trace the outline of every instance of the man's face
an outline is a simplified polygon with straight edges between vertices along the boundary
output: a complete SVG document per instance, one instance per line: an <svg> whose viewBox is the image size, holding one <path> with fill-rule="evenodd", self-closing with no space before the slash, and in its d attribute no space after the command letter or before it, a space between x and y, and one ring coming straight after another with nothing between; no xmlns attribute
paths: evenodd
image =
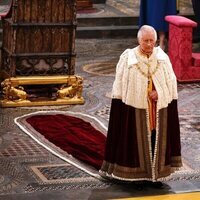
<svg viewBox="0 0 200 200"><path fill-rule="evenodd" d="M156 42L155 39L155 35L153 31L147 31L143 32L139 42L141 48L144 53L148 53L147 54L152 52Z"/></svg>

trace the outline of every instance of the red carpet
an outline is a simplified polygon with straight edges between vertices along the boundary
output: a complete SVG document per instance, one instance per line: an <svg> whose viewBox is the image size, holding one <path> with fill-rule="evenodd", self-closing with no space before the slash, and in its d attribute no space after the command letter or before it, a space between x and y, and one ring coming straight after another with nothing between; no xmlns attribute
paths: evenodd
<svg viewBox="0 0 200 200"><path fill-rule="evenodd" d="M62 114L58 114L52 115L51 114L41 115L37 115L31 116L26 119L26 122L34 128L38 132L42 135L49 141L69 154L70 154L77 159L82 161L87 164L91 165L97 169L100 169L103 159L104 151L104 147L106 139L105 135L104 135L99 131L93 127L90 123L83 120L79 118Z"/></svg>
<svg viewBox="0 0 200 200"><path fill-rule="evenodd" d="M98 171L101 165L103 158L104 150L104 146L106 138L107 127L96 118L92 116L83 113L67 111L51 111L40 111L23 115L14 119L16 125L36 142L54 155L58 157L67 163L76 167L97 178L102 178ZM166 180L170 181L189 180L195 180L199 178L199 170L198 165L196 168L192 168L193 163L195 167L195 163L191 162L192 166L188 165L188 157L185 157L183 161L186 163L180 171L178 171L167 178ZM184 130L182 133L184 138L188 135ZM186 124L191 124L188 120ZM191 150L191 144L186 150L190 147ZM194 129L192 127L191 131Z"/></svg>

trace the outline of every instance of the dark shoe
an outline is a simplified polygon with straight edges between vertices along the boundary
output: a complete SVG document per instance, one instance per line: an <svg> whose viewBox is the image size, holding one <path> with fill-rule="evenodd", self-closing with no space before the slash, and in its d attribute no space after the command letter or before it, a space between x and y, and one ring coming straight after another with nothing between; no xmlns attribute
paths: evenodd
<svg viewBox="0 0 200 200"><path fill-rule="evenodd" d="M136 190L141 191L145 188L144 187L143 184L136 184Z"/></svg>
<svg viewBox="0 0 200 200"><path fill-rule="evenodd" d="M164 187L164 184L161 182L152 182L152 186L156 188L160 189Z"/></svg>
<svg viewBox="0 0 200 200"><path fill-rule="evenodd" d="M137 181L139 182L135 182L136 190L141 191L144 189L144 182L142 181Z"/></svg>

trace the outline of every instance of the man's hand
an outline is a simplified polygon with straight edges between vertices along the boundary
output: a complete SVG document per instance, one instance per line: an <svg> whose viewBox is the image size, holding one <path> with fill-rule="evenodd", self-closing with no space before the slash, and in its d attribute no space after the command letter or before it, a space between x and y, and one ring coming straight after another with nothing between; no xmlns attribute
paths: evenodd
<svg viewBox="0 0 200 200"><path fill-rule="evenodd" d="M148 93L150 99L154 100L155 101L159 100L158 99L158 95L156 90L154 90Z"/></svg>

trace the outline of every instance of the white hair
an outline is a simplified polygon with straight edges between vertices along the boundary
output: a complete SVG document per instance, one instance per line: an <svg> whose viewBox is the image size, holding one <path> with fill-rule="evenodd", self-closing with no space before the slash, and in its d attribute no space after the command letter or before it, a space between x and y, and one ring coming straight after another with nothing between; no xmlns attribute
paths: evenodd
<svg viewBox="0 0 200 200"><path fill-rule="evenodd" d="M155 29L151 26L147 25L143 25L143 27L142 25L137 34L137 38L139 42L144 32L151 31L154 33L155 37L155 41L157 41L157 33Z"/></svg>

